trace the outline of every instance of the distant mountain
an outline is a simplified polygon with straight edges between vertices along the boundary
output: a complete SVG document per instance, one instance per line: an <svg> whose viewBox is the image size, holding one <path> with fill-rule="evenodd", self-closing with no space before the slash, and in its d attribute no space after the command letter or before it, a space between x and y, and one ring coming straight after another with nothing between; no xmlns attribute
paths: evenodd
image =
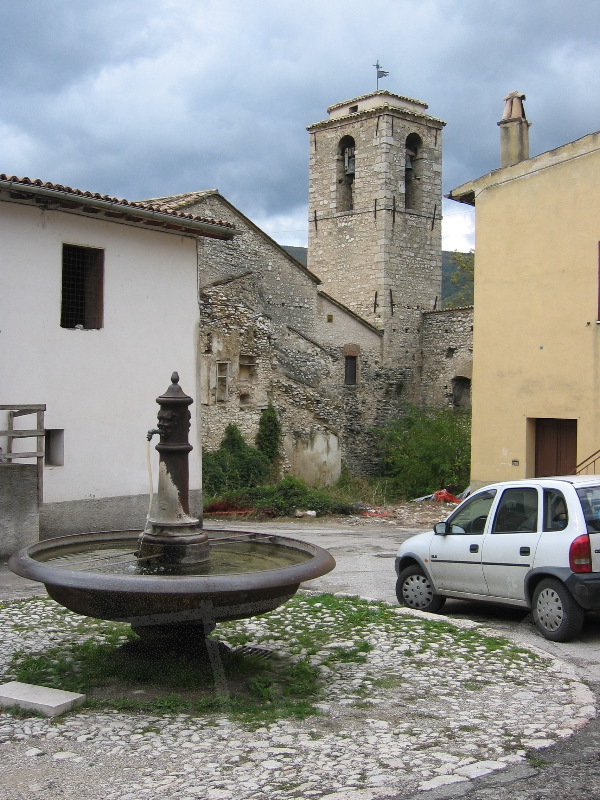
<svg viewBox="0 0 600 800"><path fill-rule="evenodd" d="M473 288L472 276L468 277L465 275L461 276L461 280L456 283L452 281L452 275L455 271L455 267L452 261L455 251L442 251L442 304L443 308L457 307L472 304ZM471 253L460 253L460 255L471 256Z"/></svg>
<svg viewBox="0 0 600 800"><path fill-rule="evenodd" d="M443 307L447 308L451 306L453 302L453 298L459 294L464 295L464 290L467 288L465 284L452 283L451 276L454 271L454 267L452 263L452 258L455 251L442 251L442 297L441 299ZM307 247L291 246L282 245L283 249L306 267L307 265Z"/></svg>

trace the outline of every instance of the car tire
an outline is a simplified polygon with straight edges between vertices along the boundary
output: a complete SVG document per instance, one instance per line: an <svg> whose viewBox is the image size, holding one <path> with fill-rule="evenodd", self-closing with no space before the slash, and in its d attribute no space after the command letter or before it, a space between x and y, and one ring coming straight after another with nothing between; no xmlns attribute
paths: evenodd
<svg viewBox="0 0 600 800"><path fill-rule="evenodd" d="M422 569L416 565L412 565L401 571L396 584L396 593L399 604L418 610L433 613L438 612L444 605L446 598L435 593L433 585Z"/></svg>
<svg viewBox="0 0 600 800"><path fill-rule="evenodd" d="M535 624L542 636L551 641L562 642L569 641L580 633L584 619L584 611L577 603L567 588L559 581L555 579L544 579L537 586L533 595L532 613Z"/></svg>

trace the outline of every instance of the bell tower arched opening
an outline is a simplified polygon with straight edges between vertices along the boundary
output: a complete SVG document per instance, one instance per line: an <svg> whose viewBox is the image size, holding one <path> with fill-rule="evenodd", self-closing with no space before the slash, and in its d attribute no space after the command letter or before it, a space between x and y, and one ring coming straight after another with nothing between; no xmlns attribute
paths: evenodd
<svg viewBox="0 0 600 800"><path fill-rule="evenodd" d="M336 209L339 212L345 212L353 210L354 206L355 155L355 141L353 137L347 135L341 139L338 146L337 165L337 186Z"/></svg>
<svg viewBox="0 0 600 800"><path fill-rule="evenodd" d="M421 184L423 161L421 152L422 144L422 139L416 133L412 133L407 136L405 147L405 208L408 210L420 210L421 202Z"/></svg>

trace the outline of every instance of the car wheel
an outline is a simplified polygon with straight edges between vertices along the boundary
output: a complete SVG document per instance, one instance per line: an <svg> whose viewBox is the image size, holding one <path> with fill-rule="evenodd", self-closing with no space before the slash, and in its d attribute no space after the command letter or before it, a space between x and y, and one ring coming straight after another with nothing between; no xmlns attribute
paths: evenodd
<svg viewBox="0 0 600 800"><path fill-rule="evenodd" d="M440 610L445 602L446 598L436 594L432 583L419 566L413 565L401 571L397 580L396 591L397 598L399 603L413 609L434 613Z"/></svg>
<svg viewBox="0 0 600 800"><path fill-rule="evenodd" d="M532 612L535 625L543 636L551 641L566 642L578 635L581 630L584 619L584 611L576 602L570 592L560 581L553 579L545 579L540 582L534 591Z"/></svg>

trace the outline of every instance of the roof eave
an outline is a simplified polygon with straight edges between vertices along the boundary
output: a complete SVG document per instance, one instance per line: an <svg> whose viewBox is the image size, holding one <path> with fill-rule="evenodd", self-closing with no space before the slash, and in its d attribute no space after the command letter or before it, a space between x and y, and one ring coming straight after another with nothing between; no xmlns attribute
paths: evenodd
<svg viewBox="0 0 600 800"><path fill-rule="evenodd" d="M187 235L202 236L225 240L230 240L241 232L223 223L211 222L198 219L187 219L171 214L147 208L142 208L126 203L120 204L114 201L44 186L33 185L7 179L0 181L0 191L7 191L14 200L31 200L38 202L55 203L59 208L73 212L103 213L107 217L131 224L141 224Z"/></svg>
<svg viewBox="0 0 600 800"><path fill-rule="evenodd" d="M309 133L328 126L333 127L337 125L344 124L349 120L360 117L373 116L384 114L391 114L401 117L420 120L427 120L427 122L441 130L445 127L446 123L442 120L426 114L385 104L372 108L363 110L342 116L325 119L312 124L306 128Z"/></svg>
<svg viewBox="0 0 600 800"><path fill-rule="evenodd" d="M455 189L451 190L448 194L444 195L446 199L450 199L455 201L473 206L475 206L475 189L473 181L460 186Z"/></svg>

